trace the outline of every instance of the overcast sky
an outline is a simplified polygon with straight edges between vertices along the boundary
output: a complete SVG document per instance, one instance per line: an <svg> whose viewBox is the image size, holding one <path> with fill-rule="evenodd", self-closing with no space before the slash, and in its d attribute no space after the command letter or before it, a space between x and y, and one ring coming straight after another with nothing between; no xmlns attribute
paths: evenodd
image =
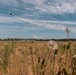
<svg viewBox="0 0 76 75"><path fill-rule="evenodd" d="M70 38L76 38L76 0L0 0L0 38L39 38L48 39L55 38L59 39L63 38L67 38L66 28L70 29L69 30L70 36ZM9 15L10 12L14 14L14 16Z"/></svg>

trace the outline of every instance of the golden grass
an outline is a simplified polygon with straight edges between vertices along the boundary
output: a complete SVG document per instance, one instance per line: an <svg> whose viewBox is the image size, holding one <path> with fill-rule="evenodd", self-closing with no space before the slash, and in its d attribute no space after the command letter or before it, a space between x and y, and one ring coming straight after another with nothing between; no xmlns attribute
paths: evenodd
<svg viewBox="0 0 76 75"><path fill-rule="evenodd" d="M57 41L59 49L58 48L58 52L55 56L52 50L48 48L47 43L49 42L47 41L32 41L34 42L30 41L13 41L15 42L11 41L0 41L0 75L5 75L3 74L8 75L57 75L59 70L62 72L64 68L65 68L68 74L68 75L72 75L72 70L73 72L71 64L72 60L72 56L75 55L76 55L76 42L72 41L74 42L71 42L70 50L69 47L68 49L63 46L67 46L68 44L68 42L62 41L64 42L60 41ZM7 72L5 72L2 66L3 65L4 55L3 57L4 53L5 47L5 42L7 43L10 48L13 43L12 51L9 57L8 58ZM30 46L32 50L32 53L30 53ZM53 71L54 73L54 74L52 73ZM67 52L67 57L66 55ZM32 54L32 59L31 57ZM32 61L30 60L33 59ZM34 68L34 73L33 71ZM75 75L76 75L76 73L74 74ZM33 67L32 65L33 63ZM61 75L60 73L59 75Z"/></svg>

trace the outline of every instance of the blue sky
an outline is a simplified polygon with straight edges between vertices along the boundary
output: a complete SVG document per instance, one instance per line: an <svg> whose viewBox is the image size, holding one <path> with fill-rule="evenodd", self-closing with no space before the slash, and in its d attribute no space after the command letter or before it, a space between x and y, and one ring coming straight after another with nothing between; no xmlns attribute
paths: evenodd
<svg viewBox="0 0 76 75"><path fill-rule="evenodd" d="M0 0L0 37L1 39L6 38L32 38L49 39L54 38L58 39L67 38L66 28L70 29L69 30L70 39L71 38L76 38L76 0ZM9 15L9 12L11 12L15 15L13 16Z"/></svg>

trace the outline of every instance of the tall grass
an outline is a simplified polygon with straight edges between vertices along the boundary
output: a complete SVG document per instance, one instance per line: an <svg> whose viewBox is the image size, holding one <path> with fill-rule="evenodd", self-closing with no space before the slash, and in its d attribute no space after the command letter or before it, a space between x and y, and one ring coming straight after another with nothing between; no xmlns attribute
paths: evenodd
<svg viewBox="0 0 76 75"><path fill-rule="evenodd" d="M11 55L13 51L13 42L10 46L9 44L5 42L5 46L3 52L3 57L2 64L4 72L7 73L8 72L9 62L9 58Z"/></svg>
<svg viewBox="0 0 76 75"><path fill-rule="evenodd" d="M40 42L40 41L24 42L18 41L14 43L9 42L5 43L6 44L1 47L5 46L4 47L4 49L2 51L2 56L0 53L0 59L1 57L0 62L1 62L0 67L1 65L4 72L5 73L9 75L26 75L26 73L28 74L27 75L31 74L29 75L76 75L76 52L75 43L68 41L70 42L66 41L68 42L59 42L54 41L50 40L52 41ZM13 53L14 52L12 51L17 52L19 53L15 53L12 57L14 58L10 58ZM11 65L10 61L13 60L14 60L11 67L10 64L9 66L9 62ZM10 67L9 71L11 70L13 74L10 73L10 71L8 74L8 69ZM29 68L32 68L30 69L28 70L28 68L29 66L33 66ZM26 46L25 50L21 49ZM18 57L17 58L15 54L17 54ZM31 72L31 71L33 72L31 73L27 73L29 72ZM26 71L25 73L25 69L26 67ZM0 71L1 73L1 69ZM23 61L25 62L22 62ZM23 65L25 66L22 66ZM30 70L32 70L30 71L29 70Z"/></svg>

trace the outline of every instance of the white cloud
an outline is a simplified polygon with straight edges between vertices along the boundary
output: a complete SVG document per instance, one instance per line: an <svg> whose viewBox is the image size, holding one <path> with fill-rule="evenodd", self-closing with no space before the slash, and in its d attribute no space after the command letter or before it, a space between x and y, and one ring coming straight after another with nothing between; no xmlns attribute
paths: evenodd
<svg viewBox="0 0 76 75"><path fill-rule="evenodd" d="M0 0L0 3L11 6L17 6L15 7L19 6L19 4L17 0Z"/></svg>
<svg viewBox="0 0 76 75"><path fill-rule="evenodd" d="M70 22L56 21L52 21L40 20L30 19L24 18L26 19L19 17L15 16L14 18L12 17L3 17L5 16L1 17L0 15L0 23L7 23L20 22L18 23L23 22L24 22L34 25L41 27L40 26L48 29L52 29L57 30L66 31L66 28L67 26L63 26L67 24L75 25L76 23L76 22ZM68 27L69 28L71 32L76 32L76 27L74 28L68 26Z"/></svg>
<svg viewBox="0 0 76 75"><path fill-rule="evenodd" d="M33 35L32 38L35 39L41 39L42 37L35 35Z"/></svg>
<svg viewBox="0 0 76 75"><path fill-rule="evenodd" d="M15 27L5 27L4 25L4 27L0 27L1 28L0 31L1 33L1 31L5 32L9 31L7 32L14 31L24 31L37 30L42 30L36 27L17 27L19 26Z"/></svg>
<svg viewBox="0 0 76 75"><path fill-rule="evenodd" d="M54 14L61 14L64 13L62 14L69 13L75 13L76 11L76 1L74 0L52 0L50 1L48 0L48 3L47 0L27 0L27 2L28 2L35 5L36 7L36 9L40 10L40 11Z"/></svg>
<svg viewBox="0 0 76 75"><path fill-rule="evenodd" d="M41 26L48 29L55 29L56 30L66 31L66 26L63 26L62 24L54 24L54 23L53 24L51 23L50 25L49 23L44 23L44 21L41 20L25 19L24 18L16 17L17 19L21 20L27 23L33 24L38 26ZM70 29L70 31L72 31L72 32L76 32L76 29L75 28L70 28L70 27L68 27ZM64 22L64 23L68 23L68 22ZM71 22L69 22L70 24ZM62 22L63 23L63 22Z"/></svg>
<svg viewBox="0 0 76 75"><path fill-rule="evenodd" d="M69 21L58 21L54 20L56 21L50 20L40 20L45 23L45 22L48 23L60 24L69 24L67 25L71 24L69 25L75 25L76 27L76 22L71 21L73 22Z"/></svg>
<svg viewBox="0 0 76 75"><path fill-rule="evenodd" d="M46 12L44 13L58 14L72 13L75 13L76 11L76 0L21 0L21 3L17 0L0 0L0 3L2 3L6 5L12 6L21 7L21 6L20 4L24 5L22 6L25 10L27 8L31 9L30 8L26 6L26 2L30 4L33 4L34 6L34 7L33 6L31 10L34 8L39 11L39 12L43 13ZM34 11L34 10L33 9L33 11Z"/></svg>
<svg viewBox="0 0 76 75"><path fill-rule="evenodd" d="M0 23L9 23L14 22L18 22L20 21L15 18L6 16L0 16Z"/></svg>

